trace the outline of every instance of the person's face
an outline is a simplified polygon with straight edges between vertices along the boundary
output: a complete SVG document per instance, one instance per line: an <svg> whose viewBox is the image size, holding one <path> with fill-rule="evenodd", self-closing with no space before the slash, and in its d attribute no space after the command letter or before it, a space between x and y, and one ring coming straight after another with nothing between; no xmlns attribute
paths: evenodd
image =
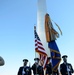
<svg viewBox="0 0 74 75"><path fill-rule="evenodd" d="M27 64L27 62L24 62L24 66L28 65Z"/></svg>
<svg viewBox="0 0 74 75"><path fill-rule="evenodd" d="M38 64L40 62L37 60L35 60L35 63Z"/></svg>
<svg viewBox="0 0 74 75"><path fill-rule="evenodd" d="M49 58L48 63L51 63L51 59L50 60Z"/></svg>
<svg viewBox="0 0 74 75"><path fill-rule="evenodd" d="M67 58L63 58L63 61L66 62L67 62Z"/></svg>

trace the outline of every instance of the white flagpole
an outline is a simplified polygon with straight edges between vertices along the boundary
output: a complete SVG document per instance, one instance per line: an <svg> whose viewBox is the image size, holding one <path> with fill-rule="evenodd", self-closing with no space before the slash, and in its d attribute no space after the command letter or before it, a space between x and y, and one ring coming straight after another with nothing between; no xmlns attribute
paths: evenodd
<svg viewBox="0 0 74 75"><path fill-rule="evenodd" d="M35 58L37 58L38 57L39 59L39 55L36 51L35 49L35 51ZM34 26L34 31L36 31L36 26ZM37 65L36 67L36 75L37 75Z"/></svg>

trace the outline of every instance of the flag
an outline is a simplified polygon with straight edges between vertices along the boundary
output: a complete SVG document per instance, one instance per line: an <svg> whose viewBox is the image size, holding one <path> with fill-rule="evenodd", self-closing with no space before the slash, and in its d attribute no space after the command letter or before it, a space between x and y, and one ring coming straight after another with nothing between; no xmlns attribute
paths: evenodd
<svg viewBox="0 0 74 75"><path fill-rule="evenodd" d="M39 55L40 59L40 63L43 67L44 69L47 62L47 54L43 46L43 44L42 44L40 39L36 31L36 29L34 30L35 38L35 53L36 51Z"/></svg>
<svg viewBox="0 0 74 75"><path fill-rule="evenodd" d="M52 60L52 69L55 73L58 69L58 67L60 63L61 59L61 55L57 45L55 41L56 40L49 42L48 41L48 46L50 49Z"/></svg>
<svg viewBox="0 0 74 75"><path fill-rule="evenodd" d="M45 27L46 35L46 39L48 43L48 47L49 47L52 59L52 69L55 73L57 71L59 64L61 60L61 55L58 47L55 40L57 39L57 36L59 36L58 32L54 29L50 18L49 14L46 14L45 17Z"/></svg>

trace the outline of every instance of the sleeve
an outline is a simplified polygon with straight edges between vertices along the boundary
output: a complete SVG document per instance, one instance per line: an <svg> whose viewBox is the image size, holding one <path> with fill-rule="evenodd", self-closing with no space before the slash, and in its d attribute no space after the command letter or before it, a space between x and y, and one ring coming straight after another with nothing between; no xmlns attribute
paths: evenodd
<svg viewBox="0 0 74 75"><path fill-rule="evenodd" d="M29 69L30 75L32 75L31 67L29 67Z"/></svg>
<svg viewBox="0 0 74 75"><path fill-rule="evenodd" d="M21 75L21 68L19 68L17 75Z"/></svg>
<svg viewBox="0 0 74 75"><path fill-rule="evenodd" d="M31 68L33 71L34 69L34 63Z"/></svg>
<svg viewBox="0 0 74 75"><path fill-rule="evenodd" d="M47 67L48 67L46 64L46 70L45 75L49 74L48 73Z"/></svg>
<svg viewBox="0 0 74 75"><path fill-rule="evenodd" d="M31 68L32 72L33 70L33 75L35 72L35 68L36 70L35 65L34 63Z"/></svg>
<svg viewBox="0 0 74 75"><path fill-rule="evenodd" d="M60 73L62 74L63 73L62 68L62 63L60 66Z"/></svg>
<svg viewBox="0 0 74 75"><path fill-rule="evenodd" d="M46 75L48 74L48 71L46 67Z"/></svg>
<svg viewBox="0 0 74 75"><path fill-rule="evenodd" d="M73 73L74 71L72 65L70 63L71 69L71 73Z"/></svg>
<svg viewBox="0 0 74 75"><path fill-rule="evenodd" d="M44 71L42 66L42 75L44 75Z"/></svg>

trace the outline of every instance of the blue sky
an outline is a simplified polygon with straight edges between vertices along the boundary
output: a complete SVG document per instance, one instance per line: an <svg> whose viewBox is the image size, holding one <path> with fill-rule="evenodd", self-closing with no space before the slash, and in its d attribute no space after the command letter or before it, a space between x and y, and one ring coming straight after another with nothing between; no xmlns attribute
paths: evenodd
<svg viewBox="0 0 74 75"><path fill-rule="evenodd" d="M33 60L35 56L35 53L34 48L35 50L34 41L34 24L37 24L37 0L0 0L0 56L2 56L3 57L5 61L5 65L0 67L0 74L3 75L16 75L18 70L20 66L24 65L23 64L22 60L25 58L26 58L30 61L31 65L32 65L34 61ZM73 67L74 65L74 60L73 62L74 52L74 32L73 34L74 30L74 0L47 0L47 11L49 14L51 18L52 19L59 25L63 33L63 35L59 37L56 41L58 46L61 53L61 55L67 54L68 56L68 62L72 63ZM56 28L58 31L57 27Z"/></svg>

